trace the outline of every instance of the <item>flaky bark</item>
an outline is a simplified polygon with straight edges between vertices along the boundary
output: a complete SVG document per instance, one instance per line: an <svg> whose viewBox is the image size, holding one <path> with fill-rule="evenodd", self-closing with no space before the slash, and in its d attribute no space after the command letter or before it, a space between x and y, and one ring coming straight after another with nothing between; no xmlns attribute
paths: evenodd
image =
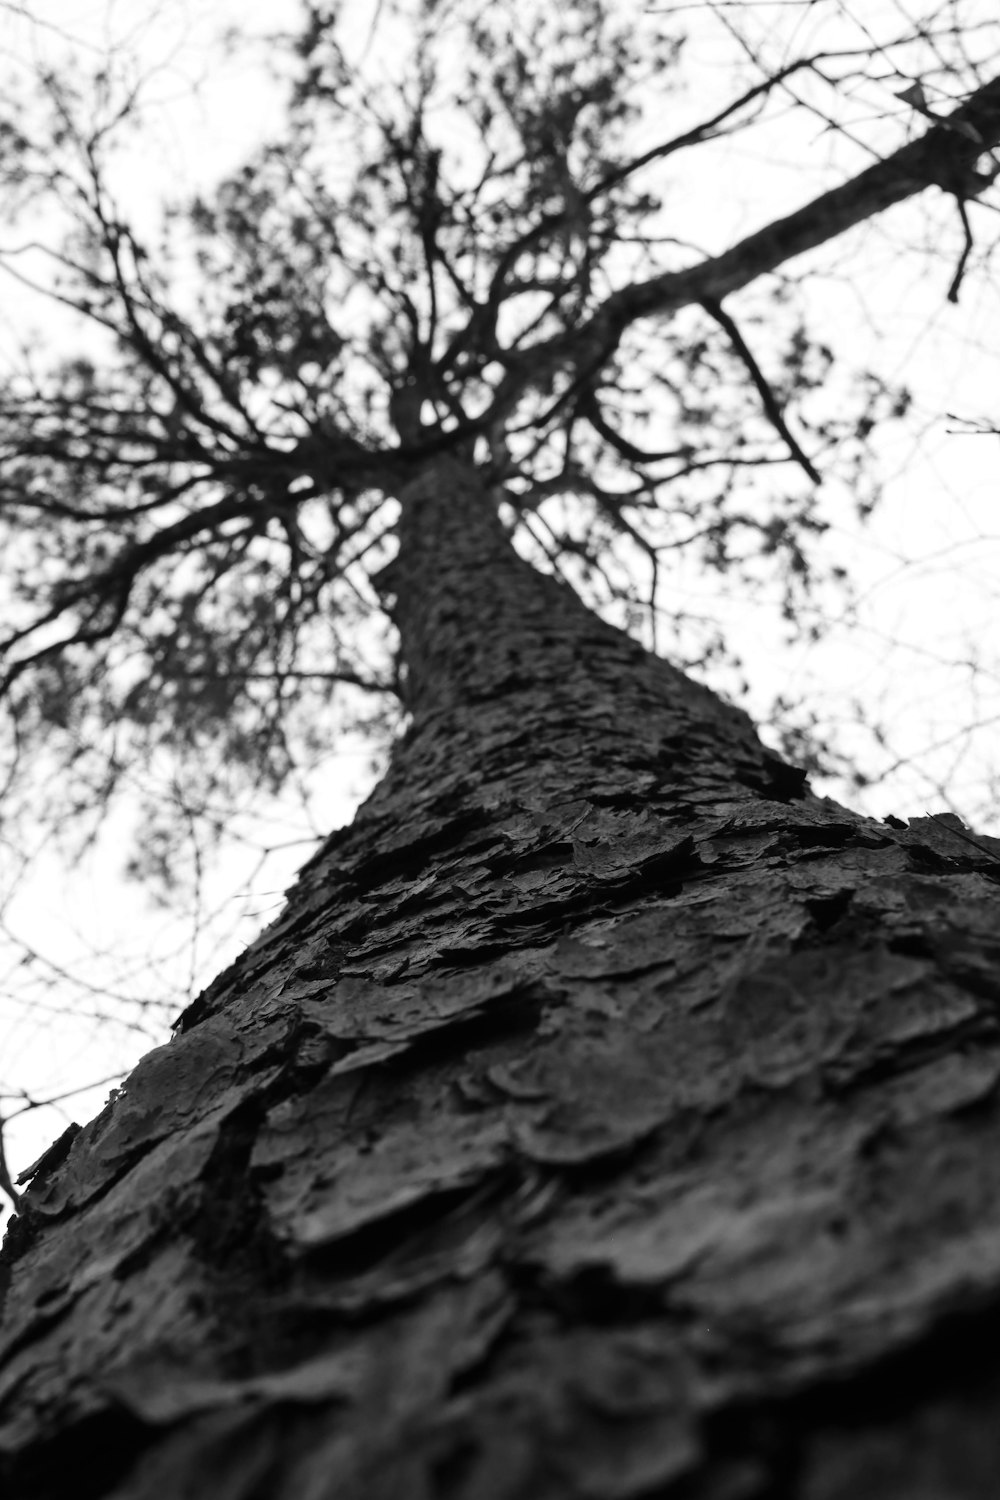
<svg viewBox="0 0 1000 1500"><path fill-rule="evenodd" d="M763 750L747 718L587 613L569 592L517 560L472 469L442 459L402 494L401 555L384 580L404 642L412 725L373 797L304 870L280 919L187 1011L174 1041L144 1059L118 1098L37 1173L4 1250L0 1428L4 1496L133 1500L502 1500L783 1497L992 1497L1000 1464L996 1311L1000 1303L1000 1074L997 852L945 823L885 827L809 794L800 775Z"/></svg>

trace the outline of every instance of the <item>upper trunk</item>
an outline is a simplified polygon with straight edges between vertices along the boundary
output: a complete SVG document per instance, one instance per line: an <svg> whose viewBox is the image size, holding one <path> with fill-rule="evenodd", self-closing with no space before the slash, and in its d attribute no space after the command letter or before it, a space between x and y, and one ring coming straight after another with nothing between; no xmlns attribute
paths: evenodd
<svg viewBox="0 0 1000 1500"><path fill-rule="evenodd" d="M185 1014L178 1037L142 1062L119 1098L36 1175L3 1254L8 1290L0 1349L0 1441L10 1496L114 1496L116 1500L387 1500L398 1497L689 1497L992 1496L1000 1466L992 1312L1000 1292L1000 1150L996 856L944 824L888 829L805 793L802 776L764 751L745 717L588 614L569 591L517 560L471 467L442 459L402 494L400 556L386 577L403 643L412 723L376 793L304 870L282 916Z"/></svg>

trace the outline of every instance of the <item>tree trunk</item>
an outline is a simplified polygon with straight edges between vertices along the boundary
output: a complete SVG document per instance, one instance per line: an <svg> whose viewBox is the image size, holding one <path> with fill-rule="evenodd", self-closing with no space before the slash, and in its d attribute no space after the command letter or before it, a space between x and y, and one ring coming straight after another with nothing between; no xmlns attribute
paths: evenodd
<svg viewBox="0 0 1000 1500"><path fill-rule="evenodd" d="M172 1043L148 1055L104 1113L42 1160L5 1244L0 1366L0 1491L11 1500L564 1500L793 1500L993 1500L1000 1485L1000 1031L998 846L939 820L884 826L809 794L802 776L763 749L746 717L588 613L568 590L518 560L472 467L442 458L401 494L400 556L383 578L401 634L412 723L371 799L304 869L282 915L186 1013Z"/></svg>

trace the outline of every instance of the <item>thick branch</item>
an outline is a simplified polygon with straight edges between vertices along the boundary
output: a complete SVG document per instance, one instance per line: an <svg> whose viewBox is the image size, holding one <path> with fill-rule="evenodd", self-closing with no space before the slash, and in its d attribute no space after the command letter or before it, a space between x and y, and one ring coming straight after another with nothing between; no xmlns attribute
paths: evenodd
<svg viewBox="0 0 1000 1500"><path fill-rule="evenodd" d="M933 185L953 193L968 181L980 156L1000 144L1000 81L998 77L982 87L960 108L921 137L789 215L748 236L722 254L679 272L670 272L612 293L596 316L626 324L642 316L673 311L694 301L719 300L807 251L836 238L848 230Z"/></svg>
<svg viewBox="0 0 1000 1500"><path fill-rule="evenodd" d="M484 429L506 414L529 387L545 388L556 373L570 366L579 369L611 356L627 326L645 317L668 315L692 304L721 303L724 298L779 267L933 185L965 196L979 158L1000 144L1000 81L998 77L977 90L964 105L921 137L785 217L744 238L728 250L692 266L628 285L610 294L586 322L508 357L509 368L490 408L475 425Z"/></svg>

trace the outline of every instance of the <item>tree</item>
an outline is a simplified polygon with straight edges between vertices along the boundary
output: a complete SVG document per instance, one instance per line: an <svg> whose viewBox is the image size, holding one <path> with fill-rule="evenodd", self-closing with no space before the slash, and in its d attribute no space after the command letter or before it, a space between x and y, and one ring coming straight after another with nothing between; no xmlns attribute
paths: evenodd
<svg viewBox="0 0 1000 1500"><path fill-rule="evenodd" d="M988 82L909 145L723 255L605 288L612 253L645 211L614 129L626 109L608 83L650 55L620 36L558 73L535 103L533 70L482 32L475 101L498 95L519 133L519 155L490 163L490 241L478 242L424 127L425 74L401 126L384 118L341 223L309 167L315 101L345 88L325 15L315 12L297 136L195 215L208 280L198 322L173 310L135 235L108 210L93 149L82 191L98 226L71 260L93 314L114 330L122 362L111 376L78 364L8 403L17 434L4 492L20 536L69 562L13 642L8 687L19 728L92 712L200 748L210 728L236 763L281 772L283 738L256 676L308 676L299 627L347 595L344 550L387 493L398 503L394 555L383 548L375 581L396 628L406 724L373 797L305 866L281 916L182 1016L173 1042L149 1055L95 1122L65 1135L36 1166L3 1252L0 1469L12 1496L616 1495L893 1495L989 1495L996 1470L993 1356L997 893L1000 846L944 819L881 825L811 794L804 774L762 747L747 716L585 608L570 586L533 568L509 543L510 516L561 486L627 528L629 507L603 475L612 453L653 493L662 457L640 448L641 418L608 406L640 356L625 341L655 315L697 302L799 469L814 467L723 298L768 268L934 182L966 198L969 168L1000 140L1000 85ZM308 293L331 259L375 292L337 329ZM307 185L315 220L283 219L270 172ZM796 518L738 519L795 554L807 507ZM710 425L689 386L678 383L677 424ZM786 381L810 380L805 334L786 353ZM702 514L723 550L735 523L721 510ZM582 172L571 149L578 121L596 152ZM325 676L359 674L334 639ZM299 381L296 409L282 417L286 381ZM238 573L224 610L211 589Z"/></svg>

